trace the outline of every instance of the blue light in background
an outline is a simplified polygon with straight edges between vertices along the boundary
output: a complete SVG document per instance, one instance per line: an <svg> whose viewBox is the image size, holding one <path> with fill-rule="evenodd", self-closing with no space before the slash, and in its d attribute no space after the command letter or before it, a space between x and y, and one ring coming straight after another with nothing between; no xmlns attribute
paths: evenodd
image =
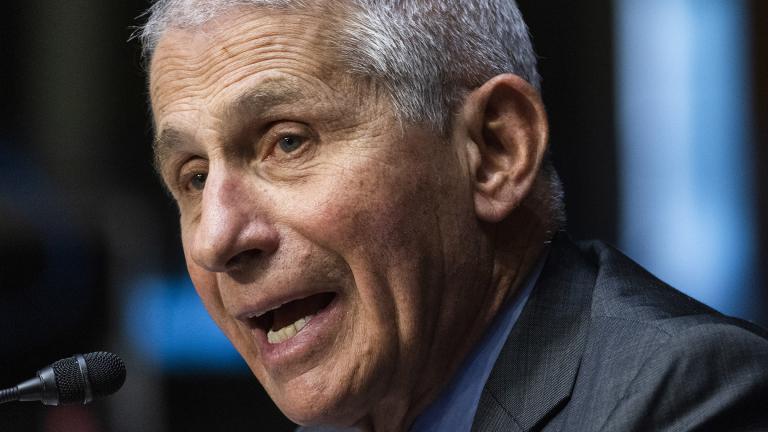
<svg viewBox="0 0 768 432"><path fill-rule="evenodd" d="M148 277L141 280L132 287L127 307L124 313L126 321L124 327L133 346L144 358L170 372L191 372L202 370L218 372L247 371L245 364L227 339L210 318L197 295L191 282L188 277Z"/></svg>
<svg viewBox="0 0 768 432"><path fill-rule="evenodd" d="M755 271L756 257L754 210L749 156L750 146L750 94L747 2L742 0L617 0L616 24L620 132L621 248L661 278L694 297L729 314L748 317L756 313L751 307L750 295L757 287Z"/></svg>

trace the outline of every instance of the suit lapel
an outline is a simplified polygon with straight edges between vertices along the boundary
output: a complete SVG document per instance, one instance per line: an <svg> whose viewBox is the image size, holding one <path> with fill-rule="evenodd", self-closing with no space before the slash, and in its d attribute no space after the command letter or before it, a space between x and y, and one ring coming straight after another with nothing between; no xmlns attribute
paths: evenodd
<svg viewBox="0 0 768 432"><path fill-rule="evenodd" d="M526 431L542 426L546 420L550 419L570 396L579 366L586 340L589 323L591 299L597 272L596 264L588 261L564 234L558 236L553 242L548 259L531 296L517 323L510 333L483 391L473 426L473 431L508 430Z"/></svg>

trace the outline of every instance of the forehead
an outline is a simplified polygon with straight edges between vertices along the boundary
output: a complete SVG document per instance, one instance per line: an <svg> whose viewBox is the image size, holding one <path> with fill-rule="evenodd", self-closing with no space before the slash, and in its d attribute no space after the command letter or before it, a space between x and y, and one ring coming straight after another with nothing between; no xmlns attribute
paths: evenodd
<svg viewBox="0 0 768 432"><path fill-rule="evenodd" d="M334 38L332 21L309 11L300 12L253 8L236 8L201 26L186 29L170 28L159 40L150 65L150 94L155 121L160 120L169 112L189 107L194 103L203 103L210 108L225 99L238 97L237 93L243 91L248 83L252 88L258 80L275 81L277 75L289 81L306 83L308 87L330 85L337 73L331 44Z"/></svg>

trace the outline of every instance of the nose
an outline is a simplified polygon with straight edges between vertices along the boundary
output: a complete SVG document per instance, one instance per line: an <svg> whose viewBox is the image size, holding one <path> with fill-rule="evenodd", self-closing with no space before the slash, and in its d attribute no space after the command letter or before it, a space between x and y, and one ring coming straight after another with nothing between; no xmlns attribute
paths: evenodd
<svg viewBox="0 0 768 432"><path fill-rule="evenodd" d="M264 255L269 255L277 249L279 242L279 235L274 226L266 220L264 205L265 200L259 198L260 194L253 182L246 173L229 172L222 170L216 172L211 168L202 193L202 199L199 217L192 236L190 255L196 264L211 272L227 272L241 268L245 263Z"/></svg>

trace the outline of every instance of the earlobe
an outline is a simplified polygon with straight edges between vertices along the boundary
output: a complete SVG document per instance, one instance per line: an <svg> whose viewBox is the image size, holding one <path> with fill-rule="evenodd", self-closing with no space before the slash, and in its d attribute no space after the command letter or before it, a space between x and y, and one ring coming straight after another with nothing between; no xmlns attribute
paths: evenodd
<svg viewBox="0 0 768 432"><path fill-rule="evenodd" d="M468 130L468 159L473 181L475 210L479 219L493 223L504 220L527 196L539 171L548 141L548 124L543 104L536 90L517 75L505 74L493 78L472 92L465 101L462 112L464 125Z"/></svg>

